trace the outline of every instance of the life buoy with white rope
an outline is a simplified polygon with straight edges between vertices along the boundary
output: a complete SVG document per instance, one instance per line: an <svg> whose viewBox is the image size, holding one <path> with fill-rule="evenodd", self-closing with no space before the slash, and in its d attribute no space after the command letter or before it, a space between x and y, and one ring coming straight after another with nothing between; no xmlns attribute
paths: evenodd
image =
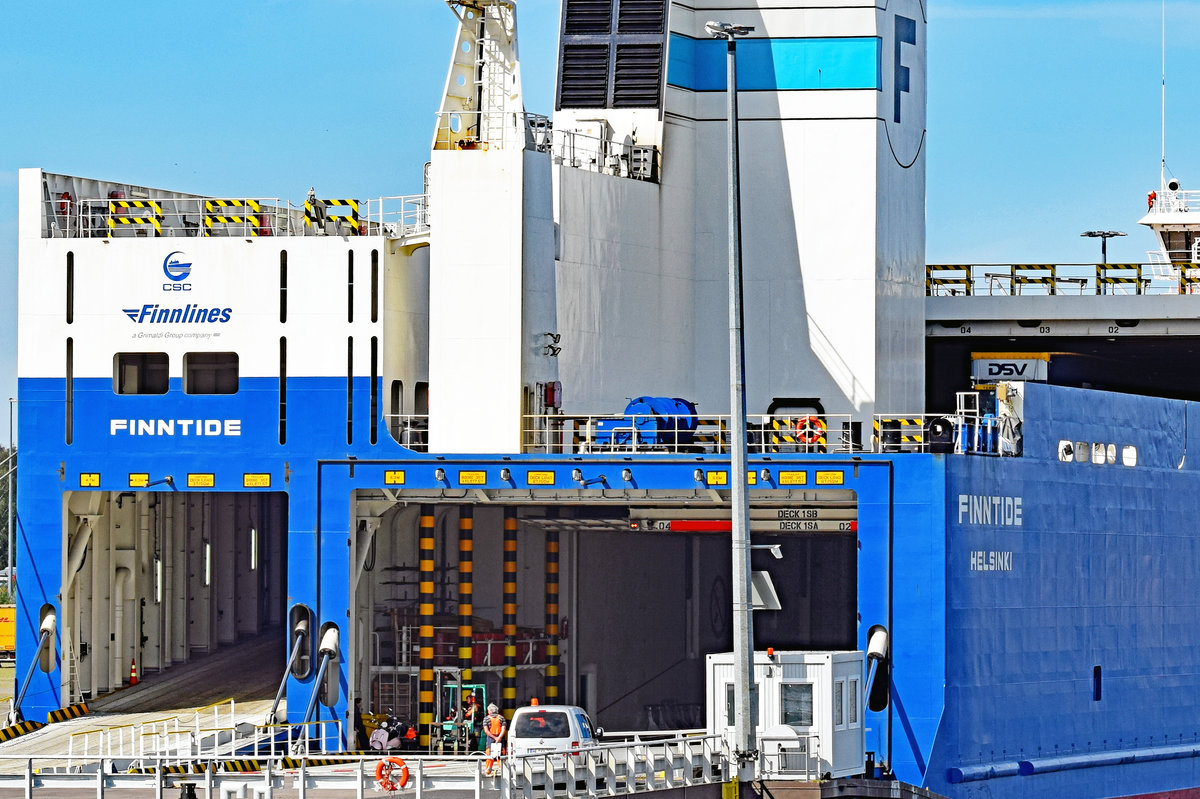
<svg viewBox="0 0 1200 799"><path fill-rule="evenodd" d="M59 197L57 206L59 214L66 216L70 214L74 201L73 195L69 192L62 192Z"/></svg>
<svg viewBox="0 0 1200 799"><path fill-rule="evenodd" d="M813 415L809 415L798 418L796 425L796 432L797 438L800 442L808 444L814 444L818 443L825 437L826 427L824 422L820 417Z"/></svg>
<svg viewBox="0 0 1200 799"><path fill-rule="evenodd" d="M402 758L390 756L381 760L377 765L375 773L378 786L383 790L391 792L403 788L407 785L410 775L410 771ZM398 769L398 777L395 775Z"/></svg>

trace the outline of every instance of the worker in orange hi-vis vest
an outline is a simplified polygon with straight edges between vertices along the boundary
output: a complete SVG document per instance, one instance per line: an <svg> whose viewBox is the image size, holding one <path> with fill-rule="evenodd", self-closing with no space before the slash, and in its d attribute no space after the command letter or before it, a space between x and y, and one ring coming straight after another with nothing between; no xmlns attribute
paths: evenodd
<svg viewBox="0 0 1200 799"><path fill-rule="evenodd" d="M498 711L498 707L493 703L488 705L488 714L483 721L483 728L487 741L487 758L485 764L485 776L493 776L493 765L497 765L503 751L503 737L506 731L506 723L504 718Z"/></svg>

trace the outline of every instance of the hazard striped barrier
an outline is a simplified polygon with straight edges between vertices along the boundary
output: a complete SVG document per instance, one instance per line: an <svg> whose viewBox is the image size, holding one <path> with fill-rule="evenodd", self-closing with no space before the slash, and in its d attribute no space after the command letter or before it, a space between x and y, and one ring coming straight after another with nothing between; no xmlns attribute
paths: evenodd
<svg viewBox="0 0 1200 799"><path fill-rule="evenodd" d="M203 218L203 236L212 236L213 224L236 224L243 225L245 235L258 236L260 226L265 227L260 221L261 205L256 199L207 199L205 203L205 214Z"/></svg>
<svg viewBox="0 0 1200 799"><path fill-rule="evenodd" d="M35 731L45 726L44 724L34 721L26 721L0 729L0 742L6 742Z"/></svg>
<svg viewBox="0 0 1200 799"><path fill-rule="evenodd" d="M304 205L304 221L306 229L311 229L315 232L322 232L323 220L327 218L336 223L339 233L345 228L349 228L345 232L349 235L356 235L360 234L359 219L359 201L351 199L318 199L306 201ZM346 213L330 214L331 208L341 211L345 208Z"/></svg>
<svg viewBox="0 0 1200 799"><path fill-rule="evenodd" d="M927 265L926 290L927 295L932 294L934 286L962 286L964 294L969 295L973 294L971 265ZM949 277L942 275L935 277L933 273L945 273L947 272L958 272L958 275Z"/></svg>
<svg viewBox="0 0 1200 799"><path fill-rule="evenodd" d="M924 432L924 420L920 418L889 418L877 417L873 423L875 439L882 446L901 444L908 444L923 445L925 439ZM891 440L884 442L885 436Z"/></svg>
<svg viewBox="0 0 1200 799"><path fill-rule="evenodd" d="M79 703L66 707L51 711L47 715L47 723L54 723L80 717L90 713L89 709L86 703Z"/></svg>
<svg viewBox="0 0 1200 799"><path fill-rule="evenodd" d="M168 774L202 774L210 770L216 771L216 763L195 761L190 763L173 765L134 767L130 767L126 773L131 774L153 774L157 773Z"/></svg>
<svg viewBox="0 0 1200 799"><path fill-rule="evenodd" d="M1046 285L1048 294L1057 294L1056 264L1017 264L1012 266L1012 279L1015 293L1021 293L1020 287L1026 285Z"/></svg>
<svg viewBox="0 0 1200 799"><path fill-rule="evenodd" d="M163 216L161 204L152 200L110 200L108 204L109 213L107 222L109 239L113 236L117 225L153 225L155 237L162 235L162 224ZM149 210L151 214L137 213L127 213L131 210L136 211L142 209Z"/></svg>

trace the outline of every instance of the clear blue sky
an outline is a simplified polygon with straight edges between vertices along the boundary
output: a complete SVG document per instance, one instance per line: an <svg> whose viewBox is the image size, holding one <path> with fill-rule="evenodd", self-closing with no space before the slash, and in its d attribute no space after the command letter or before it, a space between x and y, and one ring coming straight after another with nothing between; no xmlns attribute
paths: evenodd
<svg viewBox="0 0 1200 799"><path fill-rule="evenodd" d="M375 197L419 192L436 110L453 42L454 18L442 0L261 0L237 4L171 3L116 5L85 0L7 0L0 25L0 73L6 80L0 109L0 399L15 395L16 175L21 166L216 196L275 196L301 202L311 184L326 196ZM927 257L930 262L1089 262L1098 257L1098 242L1077 235L1091 228L1122 229L1130 236L1109 242L1112 261L1142 261L1154 238L1135 224L1159 178L1161 54L1160 2L929 0ZM1167 166L1189 188L1200 188L1200 104L1194 96L1195 64L1200 63L1200 0L1167 2ZM522 70L529 111L552 112L559 0L518 0Z"/></svg>

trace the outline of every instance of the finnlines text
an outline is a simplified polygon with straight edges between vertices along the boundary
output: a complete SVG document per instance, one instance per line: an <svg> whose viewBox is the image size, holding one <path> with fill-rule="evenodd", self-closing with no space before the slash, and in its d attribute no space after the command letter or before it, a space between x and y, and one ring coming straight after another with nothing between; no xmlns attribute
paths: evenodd
<svg viewBox="0 0 1200 799"><path fill-rule="evenodd" d="M241 436L241 419L110 419L110 435L114 436L121 433L133 436L141 435L156 436Z"/></svg>
<svg viewBox="0 0 1200 799"><path fill-rule="evenodd" d="M1022 496L997 496L960 494L958 498L958 524L1009 526L1022 526Z"/></svg>
<svg viewBox="0 0 1200 799"><path fill-rule="evenodd" d="M134 323L176 323L180 324L199 323L224 323L231 320L232 308L203 308L196 304L172 308L161 307L156 304L145 304L140 308L122 310Z"/></svg>

